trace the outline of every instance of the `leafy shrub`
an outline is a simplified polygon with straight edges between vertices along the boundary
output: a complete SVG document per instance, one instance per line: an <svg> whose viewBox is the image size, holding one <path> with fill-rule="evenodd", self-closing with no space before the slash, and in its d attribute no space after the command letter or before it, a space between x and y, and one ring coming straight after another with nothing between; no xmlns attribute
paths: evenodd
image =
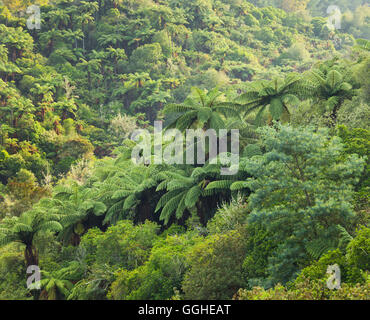
<svg viewBox="0 0 370 320"><path fill-rule="evenodd" d="M308 279L304 280L291 289L288 289L280 284L271 289L266 290L260 287L256 287L251 290L240 289L234 298L238 300L370 300L370 279L368 279L366 283L362 285L358 284L354 286L343 284L341 288L337 290L329 290L327 287L325 282L311 281Z"/></svg>
<svg viewBox="0 0 370 320"><path fill-rule="evenodd" d="M180 236L175 235L159 241L155 244L151 252L148 261L142 266L132 271L124 270L117 271L117 279L113 282L108 296L110 299L139 300L159 300L170 299L175 293L176 288L180 289L185 272L189 269L189 251L196 242L201 240L188 233Z"/></svg>
<svg viewBox="0 0 370 320"><path fill-rule="evenodd" d="M190 268L186 274L183 283L184 299L197 300L230 299L240 287L244 287L245 281L243 278L242 267L243 261L246 254L245 241L245 235L240 232L235 231L231 231L225 234L219 234L213 235L207 238L202 242L194 246L190 253L190 258L189 262Z"/></svg>

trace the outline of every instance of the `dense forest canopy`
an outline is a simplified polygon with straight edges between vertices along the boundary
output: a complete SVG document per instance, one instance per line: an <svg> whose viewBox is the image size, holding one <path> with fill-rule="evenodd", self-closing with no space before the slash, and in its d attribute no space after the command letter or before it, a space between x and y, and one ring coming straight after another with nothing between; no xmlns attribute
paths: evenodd
<svg viewBox="0 0 370 320"><path fill-rule="evenodd" d="M367 1L332 0L55 0L1 0L0 10L0 299L361 299L370 299L370 232L369 228L370 94L370 9ZM130 154L139 145L129 137L137 129L146 129L153 138L155 120L162 121L166 131L239 129L239 162L237 174L222 176L221 163L212 163L208 144L205 164L134 164ZM327 267L335 264L341 268L341 289L331 291L327 286ZM34 264L41 269L40 291L27 287L27 268ZM30 5L40 6L40 29L29 27ZM328 8L333 5L339 8L340 29L330 24ZM222 137L216 135L216 145L221 145ZM154 156L154 144L148 155Z"/></svg>

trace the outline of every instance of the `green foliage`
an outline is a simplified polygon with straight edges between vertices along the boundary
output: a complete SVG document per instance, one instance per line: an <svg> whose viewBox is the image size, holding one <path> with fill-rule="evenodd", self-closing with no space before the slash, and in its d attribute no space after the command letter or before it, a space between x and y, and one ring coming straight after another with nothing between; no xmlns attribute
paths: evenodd
<svg viewBox="0 0 370 320"><path fill-rule="evenodd" d="M217 88L207 94L196 87L194 90L193 96L185 100L183 104L167 104L163 112L170 118L167 128L175 127L183 131L187 129L195 127L196 128L213 129L218 130L226 126L223 116L231 116L238 117L238 110L236 106L230 103L220 101L221 92L219 92Z"/></svg>
<svg viewBox="0 0 370 320"><path fill-rule="evenodd" d="M0 299L232 299L369 299L369 123L369 33L370 10L362 1L272 0L209 0L175 1L169 0L33 1L42 6L42 29L27 29L25 10L32 0L2 0L0 9ZM136 143L128 138L134 129L148 129L153 139L153 120L162 120L166 129L196 129L198 134L210 128L217 132L216 145L220 143L219 129L239 129L240 159L237 174L230 176L222 175L220 159L213 165L209 140L204 144L205 164L136 164L130 158ZM42 271L42 291L27 290L25 266L38 265ZM326 286L328 264L337 264L342 268L342 289L330 291ZM341 29L333 30L327 23L327 7L334 4L342 9ZM164 141L161 147L168 147L172 141ZM154 142L150 156L155 159Z"/></svg>
<svg viewBox="0 0 370 320"><path fill-rule="evenodd" d="M36 235L44 233L48 231L54 232L58 232L63 229L61 225L58 221L59 217L48 210L44 210L41 208L36 208L31 211L24 213L19 217L6 218L1 222L0 235L0 245L4 246L4 245L16 242L25 245L25 253L26 265L37 265L38 261L38 257L37 248L34 247L34 239Z"/></svg>
<svg viewBox="0 0 370 320"><path fill-rule="evenodd" d="M212 216L218 204L220 204L224 198L228 198L231 192L229 188L233 180L227 181L221 181L222 177L220 173L221 168L220 164L211 164L207 163L202 167L181 169L164 171L160 174L161 182L155 191L160 191L164 189L167 191L160 199L157 204L156 212L161 211L160 219L167 225L170 220L172 215L175 215L176 219L182 219L186 212L195 215L199 218L201 223L205 224ZM239 175L231 177L238 179Z"/></svg>
<svg viewBox="0 0 370 320"><path fill-rule="evenodd" d="M327 288L325 283L307 280L298 284L292 289L288 289L279 284L273 288L266 290L260 287L256 287L251 290L240 290L236 297L239 300L368 300L370 296L370 288L369 279L365 285L358 284L355 286L345 284L338 290L334 290L332 291Z"/></svg>
<svg viewBox="0 0 370 320"><path fill-rule="evenodd" d="M350 100L355 96L356 92L353 84L351 84L352 80L349 70L340 70L339 66L335 65L330 66L329 62L328 64L322 64L317 68L312 70L308 75L308 79L309 83L312 83L312 95L317 102L321 101L323 105L324 110L329 113L331 122L336 124L338 111L343 103L346 99Z"/></svg>
<svg viewBox="0 0 370 320"><path fill-rule="evenodd" d="M366 165L362 176L359 182L356 187L356 207L360 209L366 209L369 205L370 176L370 143L369 145L370 134L369 130L363 129L361 128L349 129L344 126L338 126L338 136L341 137L345 146L344 151L347 154L358 154L359 156L366 157Z"/></svg>
<svg viewBox="0 0 370 320"><path fill-rule="evenodd" d="M255 120L257 125L260 125L262 120L265 109L269 106L269 113L273 120L278 120L283 117L289 117L290 113L288 105L293 105L293 106L299 102L298 96L307 96L306 88L301 85L301 78L293 74L288 76L285 80L277 79L268 82L264 81L254 83L244 94L237 98L237 103L241 104L245 115L258 110Z"/></svg>
<svg viewBox="0 0 370 320"><path fill-rule="evenodd" d="M279 243L274 238L272 232L259 223L253 223L246 226L248 237L246 241L246 245L247 253L243 263L243 275L248 282L248 287L259 286L269 287L272 283L269 279L269 258L276 250Z"/></svg>
<svg viewBox="0 0 370 320"><path fill-rule="evenodd" d="M184 298L192 300L203 299L231 299L238 287L243 287L245 284L242 274L242 268L243 258L246 253L244 233L236 231L231 231L224 234L217 234L211 236L195 246L190 253L190 269L186 274L183 283Z"/></svg>
<svg viewBox="0 0 370 320"><path fill-rule="evenodd" d="M23 253L14 246L12 244L11 246L7 246L0 249L0 269L1 273L0 278L0 298L3 300L17 300L19 299L24 300L30 298L28 291L26 287L26 269L25 267Z"/></svg>
<svg viewBox="0 0 370 320"><path fill-rule="evenodd" d="M232 230L237 230L243 227L246 222L248 212L246 204L241 196L237 197L239 198L233 199L231 203L225 203L219 208L214 216L207 224L207 228L211 234L227 233Z"/></svg>
<svg viewBox="0 0 370 320"><path fill-rule="evenodd" d="M73 283L70 281L75 281L81 277L83 273L83 269L81 267L78 262L74 261L64 268L58 270L54 272L48 272L44 271L41 273L42 281L41 279L40 284L42 291L40 297L41 300L45 299L50 300L59 300L68 297L69 293L73 286Z"/></svg>
<svg viewBox="0 0 370 320"><path fill-rule="evenodd" d="M298 270L311 262L312 258L316 258L329 249L338 247L341 236L338 225L348 229L354 218L354 213L350 203L354 185L358 182L363 169L364 160L359 159L357 155L352 155L342 158L343 145L337 137L329 137L327 131L321 130L316 132L312 129L297 129L287 126L279 126L275 128L261 128L262 139L266 152L263 156L254 156L247 164L247 169L254 178L249 180L248 184L253 192L249 198L249 207L252 211L249 219L250 223L262 224L263 228L270 232L274 242L277 246L269 256L268 271L273 282L286 282L292 279Z"/></svg>
<svg viewBox="0 0 370 320"><path fill-rule="evenodd" d="M370 231L368 227L362 227L357 233L356 237L350 242L347 248L347 255L348 263L356 267L365 271L370 271L370 263L368 257L370 249Z"/></svg>
<svg viewBox="0 0 370 320"><path fill-rule="evenodd" d="M308 267L303 269L302 271L295 281L295 283L304 282L306 278L313 280L320 280L325 283L330 275L326 274L328 266L336 264L339 266L341 273L341 281L346 283L353 284L359 283L363 284L365 282L366 278L360 269L355 265L351 265L343 254L337 249L326 254L322 256L319 260Z"/></svg>
<svg viewBox="0 0 370 320"><path fill-rule="evenodd" d="M69 187L57 186L54 190L55 194L54 195L55 200L50 203L45 203L49 207L51 204L53 207L53 211L61 217L60 221L64 229L59 233L58 237L66 243L72 242L75 245L79 243L80 236L85 232L84 222L87 227L88 225L88 220L91 215L100 216L104 214L107 209L104 203L94 200L94 196L89 189L84 189L76 185Z"/></svg>
<svg viewBox="0 0 370 320"><path fill-rule="evenodd" d="M181 290L181 284L185 274L189 267L189 251L192 247L199 239L188 234L179 236L175 235L156 242L152 250L148 261L142 266L132 271L122 270L118 271L116 280L112 284L111 289L107 298L118 300L122 299L125 300L162 300L169 299L174 295L176 288Z"/></svg>
<svg viewBox="0 0 370 320"><path fill-rule="evenodd" d="M151 222L136 226L135 227L131 221L123 220L108 228L105 233L98 233L96 229L89 230L87 234L82 237L81 246L88 252L87 259L91 254L94 259L94 261L87 260L89 264L93 264L95 262L101 265L105 264L130 270L136 268L144 263L148 259L149 251L157 237L159 226Z"/></svg>

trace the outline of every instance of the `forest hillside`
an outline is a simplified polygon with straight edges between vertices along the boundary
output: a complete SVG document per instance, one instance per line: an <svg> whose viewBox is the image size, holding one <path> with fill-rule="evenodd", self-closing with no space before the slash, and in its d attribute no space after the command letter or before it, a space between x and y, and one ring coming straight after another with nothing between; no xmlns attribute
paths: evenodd
<svg viewBox="0 0 370 320"><path fill-rule="evenodd" d="M105 299L128 300L238 299L243 300L276 299L370 299L369 163L370 159L370 7L365 0L86 0L1 0L0 5L0 299L98 300ZM222 157L214 161L210 139L204 146L204 163L183 161L190 153L189 145L172 138L160 142L156 140L155 122L163 125L164 136L175 131L185 135L190 129L216 133L213 143L217 147L226 141L232 146L223 151L231 160L237 156L237 164L228 164L235 174L224 175ZM146 161L133 161L132 156L142 141L132 139L132 133L140 129L148 133L149 150L137 154ZM27 270L31 265L41 269L40 288L27 286ZM328 267L335 265L341 270L341 285L335 290L330 289ZM159 146L173 161L155 162ZM233 134L221 135L222 130L238 132L238 143L233 145ZM333 5L337 7L334 19L327 10Z"/></svg>

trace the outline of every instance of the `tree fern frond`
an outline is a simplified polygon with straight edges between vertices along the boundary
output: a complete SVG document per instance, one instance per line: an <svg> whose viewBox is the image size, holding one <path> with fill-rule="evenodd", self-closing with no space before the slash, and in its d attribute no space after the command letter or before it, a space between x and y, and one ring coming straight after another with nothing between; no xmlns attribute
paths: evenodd
<svg viewBox="0 0 370 320"><path fill-rule="evenodd" d="M182 196L183 198L185 194L181 193L180 194L174 197L167 202L161 211L160 220L164 221L165 224L168 224L170 218L172 214L176 209L181 200Z"/></svg>
<svg viewBox="0 0 370 320"><path fill-rule="evenodd" d="M211 182L207 185L206 190L217 189L222 190L227 189L225 190L229 190L231 185L232 185L233 181L231 180L222 180L218 181L215 181Z"/></svg>
<svg viewBox="0 0 370 320"><path fill-rule="evenodd" d="M186 193L185 200L185 204L187 208L192 208L197 202L202 192L201 188L197 185L195 186L194 186Z"/></svg>

